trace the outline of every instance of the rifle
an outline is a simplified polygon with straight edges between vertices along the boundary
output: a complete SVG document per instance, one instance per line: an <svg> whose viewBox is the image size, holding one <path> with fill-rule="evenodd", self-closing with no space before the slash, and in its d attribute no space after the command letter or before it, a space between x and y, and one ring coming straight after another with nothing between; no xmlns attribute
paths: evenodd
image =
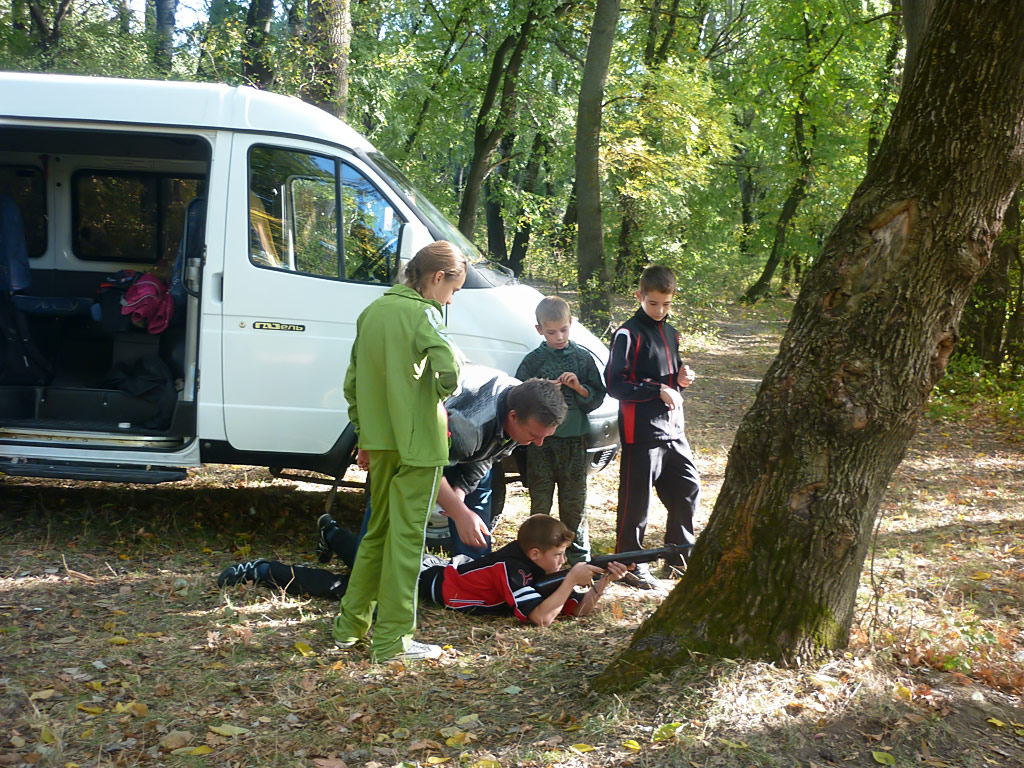
<svg viewBox="0 0 1024 768"><path fill-rule="evenodd" d="M647 563L685 553L692 549L693 545L670 545L661 548L624 552L596 556L587 561L591 565L602 568L613 562L618 562L626 566L637 563ZM555 591L568 575L570 568L548 575L534 583L533 588L545 598Z"/></svg>

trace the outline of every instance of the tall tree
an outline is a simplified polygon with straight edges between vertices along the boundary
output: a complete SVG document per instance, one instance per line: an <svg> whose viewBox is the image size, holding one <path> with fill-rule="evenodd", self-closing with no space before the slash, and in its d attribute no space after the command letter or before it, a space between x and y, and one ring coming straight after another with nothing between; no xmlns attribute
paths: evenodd
<svg viewBox="0 0 1024 768"><path fill-rule="evenodd" d="M312 39L312 50L314 54L312 81L306 95L311 102L342 119L347 117L349 84L349 65L351 38L350 0L310 0L310 32Z"/></svg>
<svg viewBox="0 0 1024 768"><path fill-rule="evenodd" d="M777 356L738 430L715 509L696 546L684 578L595 685L612 688L636 680L652 670L685 664L692 651L799 662L847 645L859 580L878 508L891 474L903 457L929 393L943 373L955 341L962 308L977 277L986 266L1007 205L1024 172L1024 15L1008 14L1003 0L938 0L920 48L918 62L904 88L878 155L807 277Z"/></svg>
<svg viewBox="0 0 1024 768"><path fill-rule="evenodd" d="M177 0L153 0L155 7L155 32L154 63L159 71L165 74L170 74L173 62L173 40L175 28L175 20L177 5Z"/></svg>
<svg viewBox="0 0 1024 768"><path fill-rule="evenodd" d="M515 109L519 75L525 52L535 28L538 18L537 8L531 3L525 18L517 29L506 37L498 47L491 61L490 72L481 104L475 122L472 160L463 191L458 224L460 231L468 238L472 239L475 232L481 193L484 181L491 170L491 157L509 126L509 121Z"/></svg>
<svg viewBox="0 0 1024 768"><path fill-rule="evenodd" d="M271 41L271 26L273 19L274 5L273 0L250 0L245 22L245 40L242 50L242 74L252 84L261 88L269 88L273 82L275 73L270 45Z"/></svg>
<svg viewBox="0 0 1024 768"><path fill-rule="evenodd" d="M601 203L601 178L599 166L600 138L604 92L620 8L620 0L597 0L580 90L575 148L577 221L578 225L577 250L581 320L596 325L608 324L611 303L609 273L604 251L604 234Z"/></svg>

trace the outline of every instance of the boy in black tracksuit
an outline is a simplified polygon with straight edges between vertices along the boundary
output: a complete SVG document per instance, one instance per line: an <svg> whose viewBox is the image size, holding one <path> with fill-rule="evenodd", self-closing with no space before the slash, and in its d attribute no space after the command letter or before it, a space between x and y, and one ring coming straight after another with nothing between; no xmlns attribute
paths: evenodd
<svg viewBox="0 0 1024 768"><path fill-rule="evenodd" d="M676 280L670 269L653 265L642 274L636 297L641 307L614 334L605 375L609 395L619 400L619 429L622 446L617 520L616 551L623 552L642 549L652 486L667 510L665 544L685 545L694 544L693 517L700 498L700 481L685 434L681 391L694 381L695 373L680 361L677 331L666 322L676 288ZM629 572L622 582L638 588L650 589L655 586L646 568L637 566L637 570ZM666 564L669 574L684 564L683 558Z"/></svg>

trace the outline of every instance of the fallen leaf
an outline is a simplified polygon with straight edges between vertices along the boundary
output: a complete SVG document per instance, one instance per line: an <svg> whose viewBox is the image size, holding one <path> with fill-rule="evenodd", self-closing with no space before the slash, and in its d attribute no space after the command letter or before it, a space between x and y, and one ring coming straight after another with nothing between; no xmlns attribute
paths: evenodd
<svg viewBox="0 0 1024 768"><path fill-rule="evenodd" d="M310 645L304 642L300 641L295 643L295 647L299 652L302 656L306 657L311 656L316 656L316 653Z"/></svg>
<svg viewBox="0 0 1024 768"><path fill-rule="evenodd" d="M987 722L998 728L1006 727L1006 723L996 718L992 717L987 719Z"/></svg>
<svg viewBox="0 0 1024 768"><path fill-rule="evenodd" d="M456 720L456 724L461 726L472 725L480 725L479 715L475 713L461 717Z"/></svg>
<svg viewBox="0 0 1024 768"><path fill-rule="evenodd" d="M184 731L173 730L162 737L159 741L159 746L165 750L169 751L173 751L185 746L191 742L194 737L192 733Z"/></svg>
<svg viewBox="0 0 1024 768"><path fill-rule="evenodd" d="M652 734L652 741L658 742L673 739L682 726L679 722L661 724Z"/></svg>
<svg viewBox="0 0 1024 768"><path fill-rule="evenodd" d="M969 577L973 580L982 581L991 578L991 573L982 571L978 571L973 574Z"/></svg>
<svg viewBox="0 0 1024 768"><path fill-rule="evenodd" d="M430 756L426 758L427 764L432 765L438 765L450 761L451 758L448 757Z"/></svg>
<svg viewBox="0 0 1024 768"><path fill-rule="evenodd" d="M597 747L583 743L579 743L573 744L570 748L578 752L583 753L595 751Z"/></svg>
<svg viewBox="0 0 1024 768"><path fill-rule="evenodd" d="M748 745L743 742L737 742L733 741L723 738L718 738L719 742L728 747L734 749L747 749Z"/></svg>
<svg viewBox="0 0 1024 768"><path fill-rule="evenodd" d="M99 715L104 711L102 707L86 705L87 704L78 704L77 709L88 714L93 715Z"/></svg>
<svg viewBox="0 0 1024 768"><path fill-rule="evenodd" d="M40 733L40 740L47 744L52 744L56 743L57 739L52 730L48 724L43 724Z"/></svg>
<svg viewBox="0 0 1024 768"><path fill-rule="evenodd" d="M622 746L630 750L635 751L641 751L641 745L636 740L632 739L628 739L622 743Z"/></svg>
<svg viewBox="0 0 1024 768"><path fill-rule="evenodd" d="M55 693L55 689L46 689L34 692L29 696L29 700L47 700L51 698Z"/></svg>
<svg viewBox="0 0 1024 768"><path fill-rule="evenodd" d="M502 690L502 692L510 695L514 695L518 694L522 692L522 687L511 685Z"/></svg>
<svg viewBox="0 0 1024 768"><path fill-rule="evenodd" d="M888 752L877 750L873 750L872 753L873 759L878 763L884 765L894 766L896 763L894 756Z"/></svg>
<svg viewBox="0 0 1024 768"><path fill-rule="evenodd" d="M328 758L315 758L313 761L318 768L348 768L347 764L338 758L334 757Z"/></svg>

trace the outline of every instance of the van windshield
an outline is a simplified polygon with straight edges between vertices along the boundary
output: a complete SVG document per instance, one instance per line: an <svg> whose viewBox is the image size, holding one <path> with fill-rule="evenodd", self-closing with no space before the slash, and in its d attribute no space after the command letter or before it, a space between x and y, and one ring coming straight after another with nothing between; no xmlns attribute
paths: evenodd
<svg viewBox="0 0 1024 768"><path fill-rule="evenodd" d="M461 233L435 205L418 190L396 165L380 152L374 151L367 154L368 158L388 180L420 210L427 221L438 233L438 237L452 242L461 249L476 272L486 285L481 285L467 276L465 288L498 286L515 281L514 276L505 268L487 259L472 242Z"/></svg>

